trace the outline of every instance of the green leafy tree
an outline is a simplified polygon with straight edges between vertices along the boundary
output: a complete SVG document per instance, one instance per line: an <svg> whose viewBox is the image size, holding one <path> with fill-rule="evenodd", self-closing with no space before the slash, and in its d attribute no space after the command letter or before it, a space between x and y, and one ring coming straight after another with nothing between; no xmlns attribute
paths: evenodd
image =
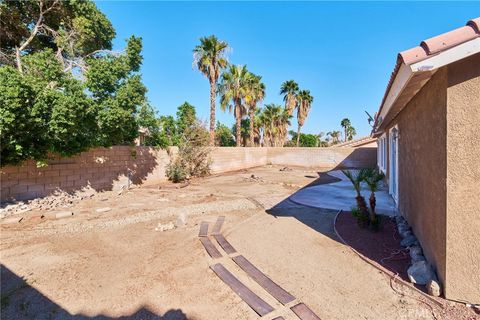
<svg viewBox="0 0 480 320"><path fill-rule="evenodd" d="M0 3L0 9L2 13L0 39L0 74L1 78L0 103L0 118L2 165L19 163L27 159L45 160L51 152L69 156L96 146L109 146L115 144L131 144L138 134L137 110L145 101L146 89L142 83L140 75L142 40L133 36L128 40L126 49L122 54L110 51L115 31L108 20L91 1L63 1L39 0L35 1L5 1Z"/></svg>
<svg viewBox="0 0 480 320"><path fill-rule="evenodd" d="M137 123L138 127L142 129L146 129L146 135L143 144L149 146L155 146L163 148L167 147L169 142L166 136L167 135L163 135L160 129L160 121L156 116L156 112L154 108L146 101L140 108L137 114Z"/></svg>
<svg viewBox="0 0 480 320"><path fill-rule="evenodd" d="M93 100L85 94L82 83L62 71L60 63L55 59L52 50L45 50L40 52L29 55L24 58L24 74L8 66L0 66L0 128L2 140L1 146L2 166L6 164L16 164L30 158L42 161L46 159L49 152L55 152L65 156L69 156L87 149L94 143L98 128L96 121L96 107Z"/></svg>
<svg viewBox="0 0 480 320"><path fill-rule="evenodd" d="M218 121L217 122L217 123L215 131L216 146L229 147L235 146L235 140L231 130L226 125L222 124Z"/></svg>
<svg viewBox="0 0 480 320"><path fill-rule="evenodd" d="M0 6L2 17L0 24L1 61L6 64L15 65L19 71L23 72L22 56L40 51L46 48L51 48L55 53L55 57L60 63L65 71L77 68L83 71L85 67L84 58L102 51L111 49L112 41L115 36L115 31L110 22L103 13L99 11L94 2L90 1L58 0L36 0L32 1L1 1Z"/></svg>
<svg viewBox="0 0 480 320"><path fill-rule="evenodd" d="M318 135L301 133L300 135L299 142L299 146L302 147L318 147L320 143L320 140ZM296 141L297 141L297 133L292 130L288 132L292 136L291 142ZM290 143L289 146L293 146L297 144Z"/></svg>
<svg viewBox="0 0 480 320"><path fill-rule="evenodd" d="M161 116L159 119L160 129L160 133L162 137L166 142L167 147L168 146L178 146L180 138L180 136L177 131L177 126L176 121L173 116Z"/></svg>
<svg viewBox="0 0 480 320"><path fill-rule="evenodd" d="M185 129L195 124L196 120L197 122L196 116L196 112L195 107L187 102L185 102L177 108L177 114L176 112L177 120L177 131L180 135L181 134L185 131Z"/></svg>
<svg viewBox="0 0 480 320"><path fill-rule="evenodd" d="M203 74L208 78L210 85L210 145L214 145L215 123L215 101L217 93L217 82L221 74L221 70L227 67L228 63L227 56L228 48L228 44L224 41L219 40L216 36L212 35L211 36L200 38L200 44L193 49L194 57L194 66Z"/></svg>
<svg viewBox="0 0 480 320"><path fill-rule="evenodd" d="M241 146L247 146L250 134L250 119L246 118L241 120L240 132L241 138ZM237 125L235 124L234 123L231 130L232 134L236 134Z"/></svg>

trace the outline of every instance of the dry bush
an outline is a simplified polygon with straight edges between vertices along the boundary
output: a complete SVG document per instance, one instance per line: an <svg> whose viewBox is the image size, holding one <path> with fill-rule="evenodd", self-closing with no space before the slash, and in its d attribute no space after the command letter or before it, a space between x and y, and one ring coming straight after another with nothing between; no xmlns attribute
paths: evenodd
<svg viewBox="0 0 480 320"><path fill-rule="evenodd" d="M210 155L211 149L209 146L209 133L205 128L203 124L198 121L191 126L185 129L180 141L178 154L173 158L167 167L166 174L169 179L174 182L181 182L189 179L192 177L199 177L209 175L211 162Z"/></svg>

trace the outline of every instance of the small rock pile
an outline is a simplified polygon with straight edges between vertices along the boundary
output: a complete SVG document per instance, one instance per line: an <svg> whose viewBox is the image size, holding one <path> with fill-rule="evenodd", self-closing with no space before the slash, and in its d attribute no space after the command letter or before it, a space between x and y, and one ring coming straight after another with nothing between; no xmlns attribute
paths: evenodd
<svg viewBox="0 0 480 320"><path fill-rule="evenodd" d="M258 182L262 182L264 181L263 178L260 177L253 174L251 174L251 176L247 178L244 178L244 180Z"/></svg>
<svg viewBox="0 0 480 320"><path fill-rule="evenodd" d="M437 297L441 295L441 286L435 273L431 265L427 261L423 253L423 251L417 238L416 238L406 220L401 216L396 216L396 222L399 233L402 237L401 246L407 248L409 252L411 260L411 264L407 271L409 279L413 284L425 285L429 294Z"/></svg>
<svg viewBox="0 0 480 320"><path fill-rule="evenodd" d="M4 207L0 209L0 217L3 218L14 214L18 214L26 212L33 210L40 210L45 211L62 208L68 208L73 206L77 202L84 199L94 197L94 193L75 194L71 194L64 192L57 191L54 193L46 197L42 198L37 198L32 200L26 201L21 201L13 203L6 203Z"/></svg>

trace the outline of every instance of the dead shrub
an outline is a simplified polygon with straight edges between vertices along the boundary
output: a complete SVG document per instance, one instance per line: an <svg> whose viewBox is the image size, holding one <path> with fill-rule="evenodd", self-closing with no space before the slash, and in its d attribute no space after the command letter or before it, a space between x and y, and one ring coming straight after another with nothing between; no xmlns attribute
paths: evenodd
<svg viewBox="0 0 480 320"><path fill-rule="evenodd" d="M210 155L211 149L209 146L209 133L205 128L203 124L198 121L186 129L185 130L180 140L178 154L172 158L166 170L167 178L175 183L184 181L194 177L199 177L209 175L211 162Z"/></svg>

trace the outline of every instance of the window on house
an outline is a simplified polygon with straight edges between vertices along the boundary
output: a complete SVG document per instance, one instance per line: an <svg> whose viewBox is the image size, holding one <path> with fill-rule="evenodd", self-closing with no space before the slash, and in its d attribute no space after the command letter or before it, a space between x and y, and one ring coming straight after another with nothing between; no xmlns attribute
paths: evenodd
<svg viewBox="0 0 480 320"><path fill-rule="evenodd" d="M378 166L381 171L386 172L386 166L387 162L386 160L387 154L386 150L387 144L385 135L384 135L379 138L378 143L378 153L377 162Z"/></svg>

